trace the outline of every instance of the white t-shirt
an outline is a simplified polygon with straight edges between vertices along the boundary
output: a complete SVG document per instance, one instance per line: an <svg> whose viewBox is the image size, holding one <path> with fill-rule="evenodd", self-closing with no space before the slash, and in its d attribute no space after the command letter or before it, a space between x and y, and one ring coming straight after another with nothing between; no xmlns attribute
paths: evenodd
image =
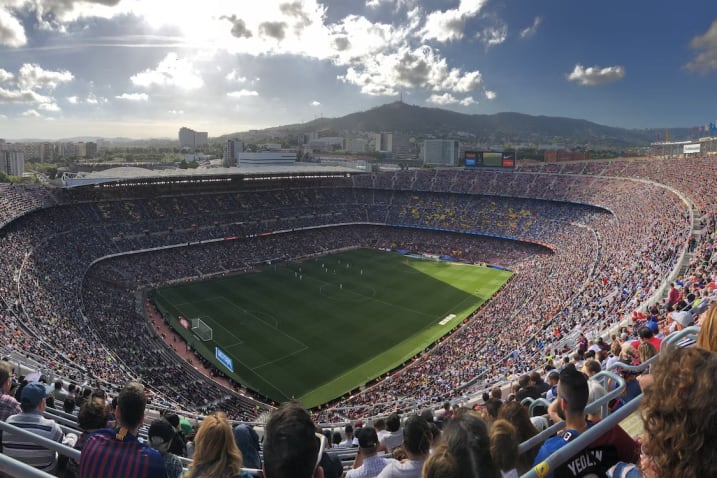
<svg viewBox="0 0 717 478"><path fill-rule="evenodd" d="M423 464L425 460L406 460L402 462L393 462L388 464L380 473L377 478L421 478Z"/></svg>

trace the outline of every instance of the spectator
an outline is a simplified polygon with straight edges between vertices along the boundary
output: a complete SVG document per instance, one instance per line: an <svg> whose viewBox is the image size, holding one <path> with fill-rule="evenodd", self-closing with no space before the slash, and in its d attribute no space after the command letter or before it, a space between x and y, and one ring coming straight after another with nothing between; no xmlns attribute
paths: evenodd
<svg viewBox="0 0 717 478"><path fill-rule="evenodd" d="M437 449L436 458L427 460L424 471L424 476L443 476L434 469L446 467L449 471L448 476L459 476L467 478L498 478L500 474L491 455L491 444L488 432L488 425L475 413L471 411L465 411L457 416L447 424L441 439L442 444ZM517 443L513 442L514 450L517 456ZM503 421L508 429L513 428L507 422Z"/></svg>
<svg viewBox="0 0 717 478"><path fill-rule="evenodd" d="M170 446L175 435L175 431L171 424L164 418L160 418L153 421L148 430L148 439L150 446L160 452L163 459L168 478L179 478L183 471L183 467L177 456L169 452Z"/></svg>
<svg viewBox="0 0 717 478"><path fill-rule="evenodd" d="M547 475L547 478L555 476L567 476L572 477L587 476L593 473L598 475L605 474L608 469L619 461L636 463L639 458L639 445L626 434L618 425L609 430L602 436ZM558 387L558 399L555 403L565 418L565 428L561 435L549 439L541 446L534 462L535 467L550 456L550 455L587 430L593 424L585 419L585 408L588 402L589 389L587 379L583 374L572 367L568 367L560 373L560 379Z"/></svg>
<svg viewBox="0 0 717 478"><path fill-rule="evenodd" d="M420 478L424 462L428 456L431 442L431 432L427 421L419 416L415 415L408 418L404 425L403 432L404 437L403 444L403 448L407 456L407 460L400 462L391 462L384 468L378 476L380 478ZM451 423L457 422L454 419Z"/></svg>
<svg viewBox="0 0 717 478"><path fill-rule="evenodd" d="M384 437L380 442L378 451L384 451L388 453L391 453L393 449L399 447L403 442L403 433L400 428L400 418L398 414L392 413L386 420L386 429L388 433L384 435Z"/></svg>
<svg viewBox="0 0 717 478"><path fill-rule="evenodd" d="M345 478L374 478L390 463L395 460L381 456L377 456L378 438L376 431L371 427L366 427L360 429L357 433L357 437L359 442L359 446L356 460L352 469L346 472Z"/></svg>
<svg viewBox="0 0 717 478"><path fill-rule="evenodd" d="M252 475L242 471L243 458L234 440L231 428L225 414L220 411L207 417L203 420L195 437L195 448L192 463L185 478L248 478Z"/></svg>
<svg viewBox="0 0 717 478"><path fill-rule="evenodd" d="M498 413L498 419L509 422L512 426L518 443L522 443L538 434L538 432L533 424L525 407L516 402L504 403ZM533 448L519 455L514 465L517 469L518 474L522 475L531 469L532 465L537 453L537 448Z"/></svg>
<svg viewBox="0 0 717 478"><path fill-rule="evenodd" d="M45 385L39 382L31 382L24 387L21 396L21 413L7 417L6 422L22 429L30 431L40 436L59 443L63 442L69 446L73 446L78 438L73 435L68 435L66 440L63 432L54 420L44 418L42 414L46 408L45 398L49 395ZM2 436L4 454L46 472L51 473L55 472L58 464L56 452L25 438L6 431Z"/></svg>
<svg viewBox="0 0 717 478"><path fill-rule="evenodd" d="M21 408L19 403L13 396L9 394L13 382L12 375L12 368L10 364L4 360L0 362L0 421L5 421L10 416L21 412ZM1 443L2 439L2 431L0 431L0 451L2 451Z"/></svg>
<svg viewBox="0 0 717 478"><path fill-rule="evenodd" d="M290 401L282 404L272 413L265 426L264 441L264 478L308 478L312 477L319 478L323 477L323 470L319 465L324 446L323 435L316 435L315 426L309 414L298 402Z"/></svg>
<svg viewBox="0 0 717 478"><path fill-rule="evenodd" d="M701 321L701 327L697 339L696 346L712 352L717 352L717 302L715 302L704 315ZM0 372L0 380L2 379L2 375Z"/></svg>
<svg viewBox="0 0 717 478"><path fill-rule="evenodd" d="M184 437L181 432L180 423L180 419L178 415L174 413L166 413L165 418L172 426L175 431L169 450L169 452L177 456L186 456L186 441Z"/></svg>
<svg viewBox="0 0 717 478"><path fill-rule="evenodd" d="M508 421L500 419L493 423L490 429L490 454L495 466L500 472L502 478L517 478L519 473L518 468L519 453L518 449L520 441L518 440L515 429ZM483 478L482 474L479 478Z"/></svg>
<svg viewBox="0 0 717 478"><path fill-rule="evenodd" d="M77 416L77 424L82 433L80 435L74 447L76 449L81 451L83 448L88 436L98 430L105 428L106 422L106 408L96 401L88 401L80 409ZM69 459L65 473L63 478L74 478L79 473L79 463L73 459ZM66 400L74 400L71 397Z"/></svg>
<svg viewBox="0 0 717 478"><path fill-rule="evenodd" d="M251 426L244 424L239 424L234 427L233 432L234 439L242 455L245 467L253 469L261 469L260 446L258 434L256 432Z"/></svg>
<svg viewBox="0 0 717 478"><path fill-rule="evenodd" d="M654 383L645 390L641 408L645 431L642 439L644 454L641 459L641 467L646 478L717 477L717 453L715 447L717 440L717 402L713 391L714 381L717 376L717 355L696 347L669 349L663 352L654 367Z"/></svg>
<svg viewBox="0 0 717 478"><path fill-rule="evenodd" d="M345 439L339 444L339 447L353 447L354 445L354 438L353 427L351 424L347 424L344 428L345 435Z"/></svg>
<svg viewBox="0 0 717 478"><path fill-rule="evenodd" d="M87 439L82 452L79 469L79 477L84 478L94 478L100 476L112 476L118 478L128 478L141 475L147 478L166 478L166 471L161 454L147 445L140 443L137 438L139 430L144 418L144 414L147 401L144 389L139 383L129 382L119 394L115 417L119 427L115 429L104 429L91 434Z"/></svg>

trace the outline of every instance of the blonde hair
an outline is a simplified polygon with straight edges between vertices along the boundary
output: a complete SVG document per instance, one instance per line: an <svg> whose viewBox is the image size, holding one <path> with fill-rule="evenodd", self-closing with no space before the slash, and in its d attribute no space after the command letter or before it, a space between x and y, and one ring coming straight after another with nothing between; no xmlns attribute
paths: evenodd
<svg viewBox="0 0 717 478"><path fill-rule="evenodd" d="M200 476L210 478L229 478L241 473L243 462L243 458L234 440L232 430L224 413L218 412L205 418L201 424L194 440L195 446L192 463L185 478L195 478Z"/></svg>
<svg viewBox="0 0 717 478"><path fill-rule="evenodd" d="M712 352L717 352L717 302L708 309L700 323L700 331L697 339L696 346Z"/></svg>

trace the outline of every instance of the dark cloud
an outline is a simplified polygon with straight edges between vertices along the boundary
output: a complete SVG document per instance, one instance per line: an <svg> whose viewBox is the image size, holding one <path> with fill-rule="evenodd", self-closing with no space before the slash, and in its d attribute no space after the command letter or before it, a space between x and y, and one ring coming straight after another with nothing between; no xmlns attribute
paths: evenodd
<svg viewBox="0 0 717 478"><path fill-rule="evenodd" d="M430 71L430 66L425 60L415 55L406 52L401 59L396 69L399 81L402 83L412 87L421 87L427 83Z"/></svg>
<svg viewBox="0 0 717 478"><path fill-rule="evenodd" d="M351 44L348 38L346 37L337 37L335 38L334 39L334 44L337 50L339 51L343 51L347 50L350 46Z"/></svg>
<svg viewBox="0 0 717 478"><path fill-rule="evenodd" d="M303 11L302 5L300 1L296 1L289 3L283 3L279 5L280 11L285 15L297 18L301 27L305 27L311 24L312 21L307 13Z"/></svg>
<svg viewBox="0 0 717 478"><path fill-rule="evenodd" d="M264 22L259 25L259 30L261 34L266 36L271 37L279 41L283 40L285 37L285 29L287 28L287 24L284 22Z"/></svg>
<svg viewBox="0 0 717 478"><path fill-rule="evenodd" d="M231 31L232 35L238 38L249 38L252 36L252 32L247 28L245 22L241 19L236 17L236 15L232 15L230 16L222 16L221 19L225 19L231 22L232 26Z"/></svg>

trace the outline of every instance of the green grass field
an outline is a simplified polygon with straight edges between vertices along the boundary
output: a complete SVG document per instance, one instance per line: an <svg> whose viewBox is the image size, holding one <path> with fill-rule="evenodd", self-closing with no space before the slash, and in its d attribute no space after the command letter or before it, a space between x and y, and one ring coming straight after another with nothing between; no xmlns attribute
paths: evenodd
<svg viewBox="0 0 717 478"><path fill-rule="evenodd" d="M181 333L206 357L239 382L277 401L298 398L309 408L324 403L360 386L406 361L448 332L497 291L510 278L510 272L474 266L411 258L396 253L361 249L302 262L266 266L264 270L191 284L156 289L155 300L160 310L170 315L172 326ZM178 317L201 318L213 328L213 341L203 342L192 338L193 334L178 325ZM215 345L233 359L234 371L233 375L215 359Z"/></svg>

